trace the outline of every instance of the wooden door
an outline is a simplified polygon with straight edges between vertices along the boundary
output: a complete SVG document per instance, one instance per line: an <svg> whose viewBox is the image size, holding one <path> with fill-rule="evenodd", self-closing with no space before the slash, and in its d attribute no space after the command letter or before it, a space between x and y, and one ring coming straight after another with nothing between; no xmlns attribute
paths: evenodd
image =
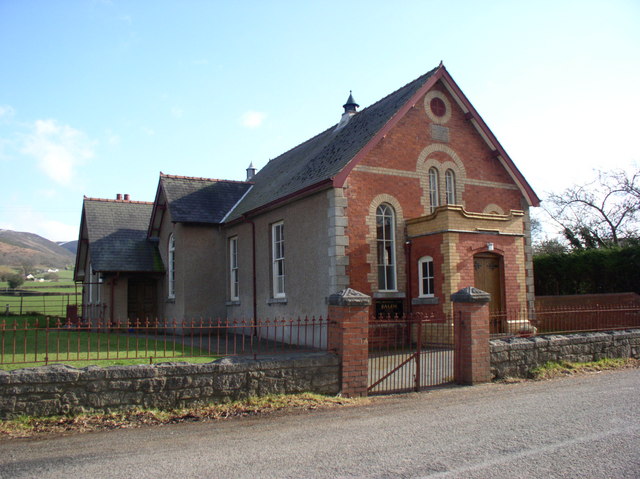
<svg viewBox="0 0 640 479"><path fill-rule="evenodd" d="M474 257L474 273L475 287L491 294L491 299L489 306L491 312L502 311L503 301L502 273L501 270L501 258L496 255L486 254L484 255L478 255Z"/></svg>
<svg viewBox="0 0 640 479"><path fill-rule="evenodd" d="M149 279L140 279L130 278L128 282L128 316L130 320L138 320L143 321L147 320L151 321L156 319L157 314L156 303L157 305L156 285L156 281Z"/></svg>

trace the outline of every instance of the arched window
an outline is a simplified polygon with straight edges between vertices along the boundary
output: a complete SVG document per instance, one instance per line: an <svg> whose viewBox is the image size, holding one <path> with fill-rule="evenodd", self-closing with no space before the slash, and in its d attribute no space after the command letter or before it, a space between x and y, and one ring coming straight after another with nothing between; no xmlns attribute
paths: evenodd
<svg viewBox="0 0 640 479"><path fill-rule="evenodd" d="M429 179L429 193L430 207L430 211L433 212L438 205L439 207L439 187L438 189L439 177L438 170L434 167L430 168L428 173Z"/></svg>
<svg viewBox="0 0 640 479"><path fill-rule="evenodd" d="M172 233L169 238L168 245L168 265L167 269L168 279L168 297L171 299L175 298L175 239Z"/></svg>
<svg viewBox="0 0 640 479"><path fill-rule="evenodd" d="M378 288L383 291L396 290L396 268L395 245L395 213L392 207L387 204L381 204L376 211L377 264L378 268Z"/></svg>
<svg viewBox="0 0 640 479"><path fill-rule="evenodd" d="M434 297L434 279L433 258L430 256L425 256L420 258L418 266L419 282L419 293L420 297Z"/></svg>
<svg viewBox="0 0 640 479"><path fill-rule="evenodd" d="M448 169L445 173L446 200L447 204L456 204L456 183L455 174L452 169Z"/></svg>

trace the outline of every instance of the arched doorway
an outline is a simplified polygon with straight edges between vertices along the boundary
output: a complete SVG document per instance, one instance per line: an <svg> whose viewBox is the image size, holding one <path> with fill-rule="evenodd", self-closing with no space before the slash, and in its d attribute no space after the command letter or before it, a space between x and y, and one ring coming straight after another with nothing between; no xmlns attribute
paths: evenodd
<svg viewBox="0 0 640 479"><path fill-rule="evenodd" d="M475 287L491 294L491 299L489 305L490 313L503 312L503 299L504 293L502 267L502 259L499 255L488 253L482 253L474 256L474 279Z"/></svg>

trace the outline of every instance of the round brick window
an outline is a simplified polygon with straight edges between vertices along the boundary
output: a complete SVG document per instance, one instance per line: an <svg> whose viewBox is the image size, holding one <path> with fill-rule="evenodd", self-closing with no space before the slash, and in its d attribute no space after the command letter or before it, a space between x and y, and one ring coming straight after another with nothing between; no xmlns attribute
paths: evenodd
<svg viewBox="0 0 640 479"><path fill-rule="evenodd" d="M439 117L443 117L445 115L446 111L446 106L444 102L441 98L436 97L430 100L430 108L433 114Z"/></svg>

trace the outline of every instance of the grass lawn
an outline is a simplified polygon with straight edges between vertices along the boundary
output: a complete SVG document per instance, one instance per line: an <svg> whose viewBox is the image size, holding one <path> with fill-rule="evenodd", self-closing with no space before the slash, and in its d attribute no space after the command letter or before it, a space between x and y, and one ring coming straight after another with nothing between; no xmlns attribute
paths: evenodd
<svg viewBox="0 0 640 479"><path fill-rule="evenodd" d="M18 289L44 293L58 293L57 295L43 296L22 296L4 295L0 293L0 314L6 311L8 305L10 312L15 314L38 313L51 316L66 317L66 304L77 304L81 303L81 288L76 289L73 279L73 270L61 270L57 273L60 279L58 281L42 282L44 283L27 281ZM7 282L0 282L0 291L8 287Z"/></svg>
<svg viewBox="0 0 640 479"><path fill-rule="evenodd" d="M203 350L174 342L170 336L154 339L141 334L131 334L124 332L92 332L67 330L63 328L55 328L55 323L50 320L50 330L45 329L46 318L39 316L0 316L0 369L8 370L54 363L66 363L75 367L94 365L106 366L115 365L146 364L151 362L182 361L189 357L189 362L209 362L219 358Z"/></svg>
<svg viewBox="0 0 640 479"><path fill-rule="evenodd" d="M67 293L69 294L44 296L22 296L4 295L0 294L0 314L4 313L8 305L10 312L16 314L37 313L52 316L66 317L66 310L67 304L79 304L81 301L81 294L76 295L74 289L51 289L51 292L60 293Z"/></svg>

